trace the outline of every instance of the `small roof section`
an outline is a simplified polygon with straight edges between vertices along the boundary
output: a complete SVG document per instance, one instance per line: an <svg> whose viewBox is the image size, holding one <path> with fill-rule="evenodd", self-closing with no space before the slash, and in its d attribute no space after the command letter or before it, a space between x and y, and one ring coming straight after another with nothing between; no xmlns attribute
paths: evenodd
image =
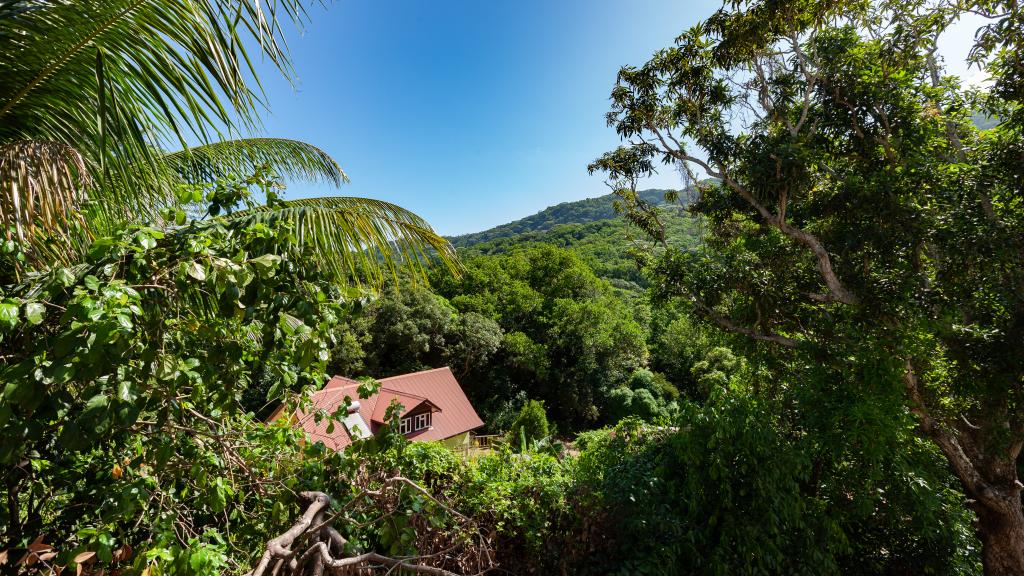
<svg viewBox="0 0 1024 576"><path fill-rule="evenodd" d="M373 413L371 416L371 421L383 424L386 423L385 414L392 401L396 401L403 407L398 417L402 417L409 413L414 411L424 405L428 407L430 412L442 412L439 408L426 397L402 392L388 388L381 387L378 392Z"/></svg>
<svg viewBox="0 0 1024 576"><path fill-rule="evenodd" d="M427 403L432 412L440 413L434 417L430 428L407 435L408 439L420 441L443 440L469 431L484 425L449 368L443 367L436 369L380 379L381 387L377 394L365 399L358 396L359 382L336 375L319 391L311 397L312 404L310 413L296 412L296 425L301 426L314 441L321 441L329 448L340 450L352 443L352 435L341 422L335 423L333 431L327 434L328 421L315 422L314 413L320 409L331 415L343 404L346 396L359 403L358 413L375 434L382 424L384 412L392 399L397 399L404 406L403 415Z"/></svg>

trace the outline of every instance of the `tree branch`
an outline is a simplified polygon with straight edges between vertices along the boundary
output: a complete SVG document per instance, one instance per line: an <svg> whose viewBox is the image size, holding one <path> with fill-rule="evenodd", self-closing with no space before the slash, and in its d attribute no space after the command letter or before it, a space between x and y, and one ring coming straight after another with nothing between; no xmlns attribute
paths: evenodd
<svg viewBox="0 0 1024 576"><path fill-rule="evenodd" d="M790 348L796 348L801 344L801 340L791 338L775 334L760 332L756 330L738 325L731 320L719 314L699 300L695 298L693 302L699 313L728 331L746 336L759 341L772 342Z"/></svg>
<svg viewBox="0 0 1024 576"><path fill-rule="evenodd" d="M1018 483L1015 495L1008 498L993 488L981 475L965 451L958 438L948 428L931 416L925 404L911 359L907 358L905 362L904 381L909 401L908 408L918 418L920 429L934 441L946 456L952 467L954 472L961 481L971 497L987 508L1003 513L1013 513L1012 507L1021 505L1019 497L1020 488Z"/></svg>
<svg viewBox="0 0 1024 576"><path fill-rule="evenodd" d="M725 167L720 165L718 170L713 169L709 163L686 153L683 149L670 147L658 127L650 125L648 127L661 143L663 151L685 163L693 163L703 168L708 175L718 178L735 191L769 224L775 227L785 235L808 248L815 256L820 274L829 290L827 294L815 296L815 300L821 302L835 302L854 306L858 301L857 297L844 286L834 271L829 253L817 237L786 222L783 215L774 214L747 189L730 176Z"/></svg>
<svg viewBox="0 0 1024 576"><path fill-rule="evenodd" d="M377 489L363 488L334 514L327 514L331 501L329 496L321 492L303 492L300 496L308 505L294 525L281 535L269 541L267 549L248 576L321 576L326 569L333 572L346 568L388 568L387 573L396 571L442 576L457 576L455 572L437 564L449 563L460 568L472 567L471 573L482 574L494 568L484 537L478 533L476 537L466 538L467 528L478 532L475 522L440 500L415 482L402 476L392 476L379 481L383 484ZM380 509L382 513L366 523L348 523L346 529L354 530L389 517L401 508L400 490L386 490L390 486L405 486L426 498L457 521L457 534L445 536L426 527L426 538L417 537L416 548L422 553L417 556L391 557L372 551L345 556L348 540L331 525L336 520L349 517L346 512L358 507L353 513L360 513ZM371 481L372 477L360 476L362 482Z"/></svg>

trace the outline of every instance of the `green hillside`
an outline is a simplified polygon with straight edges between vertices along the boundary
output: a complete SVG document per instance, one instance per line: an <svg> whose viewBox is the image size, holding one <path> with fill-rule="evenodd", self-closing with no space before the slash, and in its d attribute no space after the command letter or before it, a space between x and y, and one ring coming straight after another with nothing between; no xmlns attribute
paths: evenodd
<svg viewBox="0 0 1024 576"><path fill-rule="evenodd" d="M456 248L462 248L493 240L530 232L536 232L549 230L560 224L581 224L614 218L617 216L613 206L616 198L614 194L557 204L530 216L480 232L472 233L448 238ZM643 200L654 204L662 204L666 189L650 189L638 192Z"/></svg>
<svg viewBox="0 0 1024 576"><path fill-rule="evenodd" d="M546 244L572 249L584 259L597 275L611 281L617 288L640 289L646 284L630 252L637 243L646 243L646 236L615 213L611 206L614 196L609 196L561 204L529 217L482 232L459 237L452 240L464 257L505 254L515 249L538 244ZM667 236L672 244L679 246L692 246L699 238L699 229L696 221L682 207L665 205L662 209ZM647 190L641 193L649 202L660 202L664 190ZM510 231L516 229L525 230L518 233ZM605 214L604 218L594 218Z"/></svg>

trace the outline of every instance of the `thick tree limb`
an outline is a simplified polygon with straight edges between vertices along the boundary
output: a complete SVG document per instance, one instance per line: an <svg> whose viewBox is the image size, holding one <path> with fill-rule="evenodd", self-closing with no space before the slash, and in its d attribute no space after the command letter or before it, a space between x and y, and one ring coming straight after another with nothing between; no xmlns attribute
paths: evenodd
<svg viewBox="0 0 1024 576"><path fill-rule="evenodd" d="M659 129L653 125L648 127L662 144L662 151L684 163L693 163L701 167L709 175L719 179L741 196L765 221L788 237L809 249L815 257L820 274L828 289L826 294L814 295L813 299L820 302L833 302L853 305L858 302L857 297L844 286L833 269L830 255L820 239L800 228L791 225L785 219L785 214L774 214L748 190L733 178L724 167L720 166L716 170L707 162L688 154L684 150L670 146Z"/></svg>
<svg viewBox="0 0 1024 576"><path fill-rule="evenodd" d="M994 511L1007 514L1013 512L1013 507L1019 507L1021 486L1017 484L1013 490L1013 494L1004 494L992 487L989 483L978 471L958 437L930 414L926 407L911 360L907 358L905 362L904 380L909 400L909 409L918 419L921 430L937 444L949 461L954 472L961 481L971 497L975 498L978 503Z"/></svg>

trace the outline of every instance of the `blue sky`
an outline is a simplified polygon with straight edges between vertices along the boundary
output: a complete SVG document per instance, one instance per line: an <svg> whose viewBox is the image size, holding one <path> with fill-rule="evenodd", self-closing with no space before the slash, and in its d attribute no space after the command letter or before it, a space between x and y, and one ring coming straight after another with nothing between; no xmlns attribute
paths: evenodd
<svg viewBox="0 0 1024 576"><path fill-rule="evenodd" d="M607 193L601 177L587 175L586 164L620 142L603 118L619 66L644 63L653 52L669 45L679 33L717 9L719 2L662 0L340 0L326 9L314 8L304 33L288 38L298 78L293 87L268 69L262 76L271 110L264 117L265 135L305 140L324 149L340 163L353 181L341 189L291 182L287 197L339 194L374 197L394 202L422 215L443 235L483 230L533 213L550 205ZM972 29L965 27L947 42L954 60L966 50ZM679 187L679 177L669 168L649 181L649 187Z"/></svg>
<svg viewBox="0 0 1024 576"><path fill-rule="evenodd" d="M394 202L423 216L442 234L456 234L482 230L535 212L549 205L607 193L600 176L587 176L586 163L619 144L616 134L603 123L617 69L624 64L641 64L656 50L669 45L680 32L711 12L719 3L660 0L350 0L311 10L311 21L303 35L292 34L289 43L299 79L293 88L269 71L262 75L271 108L264 118L265 135L305 140L324 149L340 163L353 181L340 190L291 182L288 197L339 194L374 197ZM650 182L652 187L678 187L678 177L670 170Z"/></svg>

